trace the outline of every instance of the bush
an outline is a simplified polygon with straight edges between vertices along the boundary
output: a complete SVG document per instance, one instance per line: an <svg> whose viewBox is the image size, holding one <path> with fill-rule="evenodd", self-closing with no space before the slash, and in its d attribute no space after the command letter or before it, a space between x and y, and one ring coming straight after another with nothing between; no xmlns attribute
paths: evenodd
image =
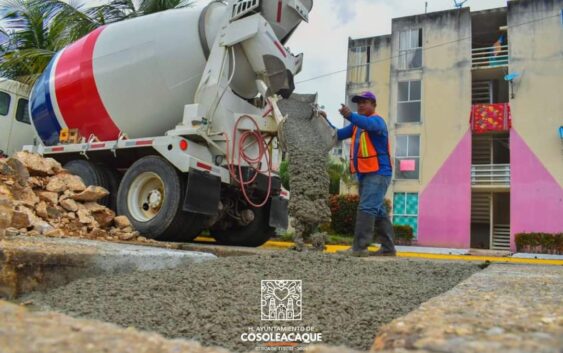
<svg viewBox="0 0 563 353"><path fill-rule="evenodd" d="M281 162L279 169L279 174L281 181L282 185L286 190L290 190L289 175L288 166L288 162L289 161L285 160Z"/></svg>
<svg viewBox="0 0 563 353"><path fill-rule="evenodd" d="M329 203L331 214L332 229L335 233L345 235L353 235L354 231L357 210L359 202L359 195L334 195L329 198ZM389 199L385 199L385 205L388 215L391 211L391 203Z"/></svg>
<svg viewBox="0 0 563 353"><path fill-rule="evenodd" d="M395 244L400 245L411 245L413 240L414 240L414 232L412 227L408 225L394 225L395 239Z"/></svg>
<svg viewBox="0 0 563 353"><path fill-rule="evenodd" d="M515 240L518 253L519 252L563 255L563 233L558 233L554 234L548 233L520 233L516 235Z"/></svg>
<svg viewBox="0 0 563 353"><path fill-rule="evenodd" d="M332 195L329 200L329 204L331 212L331 216L332 230L338 234L347 235L352 235L354 231L357 209L359 202L359 195Z"/></svg>

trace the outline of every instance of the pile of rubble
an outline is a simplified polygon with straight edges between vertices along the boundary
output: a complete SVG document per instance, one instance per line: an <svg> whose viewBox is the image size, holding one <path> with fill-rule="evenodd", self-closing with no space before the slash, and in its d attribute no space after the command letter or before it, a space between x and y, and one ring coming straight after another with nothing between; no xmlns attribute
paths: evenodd
<svg viewBox="0 0 563 353"><path fill-rule="evenodd" d="M80 177L70 174L56 160L25 152L20 152L7 159L0 159L0 237L19 235L59 237L68 236L101 240L145 240L132 227L128 219L122 215L117 217L113 211L96 202L109 194L107 190L98 186L86 186Z"/></svg>

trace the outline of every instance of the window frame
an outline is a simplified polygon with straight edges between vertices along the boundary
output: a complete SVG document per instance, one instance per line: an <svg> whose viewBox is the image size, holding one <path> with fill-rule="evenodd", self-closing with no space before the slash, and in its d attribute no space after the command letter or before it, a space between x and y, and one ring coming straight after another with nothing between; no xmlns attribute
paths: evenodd
<svg viewBox="0 0 563 353"><path fill-rule="evenodd" d="M395 164L393 169L394 173L394 180L409 181L420 181L421 177L422 163L421 148L422 142L421 144L422 139L420 134L395 134ZM399 171L400 161L404 159L415 159L417 162L417 174L418 174L416 178L409 178L399 177L398 173L401 171ZM411 137L418 137L418 156L413 156L409 155L409 145ZM398 144L399 137L407 137L406 156L398 156L399 142Z"/></svg>
<svg viewBox="0 0 563 353"><path fill-rule="evenodd" d="M396 124L421 124L423 120L422 118L423 96L423 89L422 80L403 80L397 82L397 103ZM419 119L418 121L400 121L399 108L400 104L409 104L412 103L419 103L420 106ZM411 86L412 82L420 82L420 98L417 100L411 100ZM400 84L407 82L408 84L407 99L409 100L403 101L400 100Z"/></svg>
<svg viewBox="0 0 563 353"><path fill-rule="evenodd" d="M408 218L412 218L416 219L416 223L417 225L416 229L413 229L414 234L415 238L413 239L418 239L418 228L419 224L420 206L420 194L417 192L393 192L393 212L392 223L395 224L395 218L398 217ZM408 214L406 210L407 208L407 197L409 194L416 195L417 206L416 208L417 212L416 215ZM395 202L397 195L401 195L404 205L403 209L405 210L404 213L397 213L395 212L398 208Z"/></svg>
<svg viewBox="0 0 563 353"><path fill-rule="evenodd" d="M24 124L31 125L31 117L29 113L28 108L29 110L29 100L25 98L18 98L16 110L15 120L19 122ZM27 116L29 120L25 121L27 120L19 119L23 116L25 116L25 111L28 111L28 112ZM26 101L25 105L25 109L22 115L21 112L22 102Z"/></svg>
<svg viewBox="0 0 563 353"><path fill-rule="evenodd" d="M351 72L356 69L365 66L366 70L366 75L363 81L354 82L351 78L349 83L356 84L364 84L370 82L371 74L371 45L363 45L361 46L355 46L350 48L350 54L356 54L356 62L352 63L350 59L349 64L348 71ZM363 51L365 49L365 62L359 62L360 55Z"/></svg>
<svg viewBox="0 0 563 353"><path fill-rule="evenodd" d="M420 70L423 66L423 54L422 56L423 48L423 30L422 27L407 29L399 31L399 42L398 65L398 70L404 71L415 70ZM420 51L420 66L416 67L409 67L409 63L407 61L409 53L414 52L415 56L417 51ZM419 47L412 47L412 36L414 32L418 32L419 38L418 43ZM407 44L405 48L402 47L402 42L401 38L403 33L408 33Z"/></svg>
<svg viewBox="0 0 563 353"><path fill-rule="evenodd" d="M5 117L9 116L11 108L12 100L13 99L12 95L7 92L1 91L0 90L0 95L4 95L8 97L8 101L6 113L2 113L0 110L0 116Z"/></svg>

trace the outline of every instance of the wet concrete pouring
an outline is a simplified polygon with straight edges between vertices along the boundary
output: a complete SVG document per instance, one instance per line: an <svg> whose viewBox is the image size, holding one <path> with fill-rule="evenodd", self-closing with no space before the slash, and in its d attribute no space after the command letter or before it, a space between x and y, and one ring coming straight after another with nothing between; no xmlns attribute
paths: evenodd
<svg viewBox="0 0 563 353"><path fill-rule="evenodd" d="M287 118L281 129L284 144L289 155L289 164L288 168L291 192L289 211L295 231L294 241L296 245L295 250L301 251L305 250L304 240L310 238L314 250L323 250L325 242L326 235L318 230L319 225L330 222L330 210L328 205L329 189L329 178L327 170L328 154L333 145L333 141L330 135L330 128L320 121L321 117L315 115L314 108L316 101L316 95L308 94L294 94L288 99L283 100L278 103L281 112Z"/></svg>
<svg viewBox="0 0 563 353"><path fill-rule="evenodd" d="M323 344L342 345L366 351L371 345L378 327L409 312L425 301L446 291L479 270L478 265L459 263L440 263L399 259L378 261L370 261L327 254L286 251L271 255L248 256L220 258L211 262L193 264L175 269L142 272L77 280L65 286L53 289L45 293L36 292L20 299L27 302L31 301L35 309L58 311L76 317L95 319L159 333L171 338L185 338L198 341L207 346L221 346L237 352L246 352L256 348L257 343L243 343L240 337L249 327L280 326L297 326L292 323L261 321L261 279L302 279L302 300L303 320L298 322L298 326L314 326L316 331L322 333Z"/></svg>

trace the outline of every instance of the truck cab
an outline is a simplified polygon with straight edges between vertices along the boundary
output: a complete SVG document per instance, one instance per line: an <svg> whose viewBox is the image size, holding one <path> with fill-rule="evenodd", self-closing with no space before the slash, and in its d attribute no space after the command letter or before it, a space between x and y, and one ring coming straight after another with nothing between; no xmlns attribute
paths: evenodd
<svg viewBox="0 0 563 353"><path fill-rule="evenodd" d="M30 86L15 81L4 79L0 79L0 156L10 155L15 152L21 150L24 145L32 144L35 136L35 131L31 124L28 106L28 99L30 90Z"/></svg>

